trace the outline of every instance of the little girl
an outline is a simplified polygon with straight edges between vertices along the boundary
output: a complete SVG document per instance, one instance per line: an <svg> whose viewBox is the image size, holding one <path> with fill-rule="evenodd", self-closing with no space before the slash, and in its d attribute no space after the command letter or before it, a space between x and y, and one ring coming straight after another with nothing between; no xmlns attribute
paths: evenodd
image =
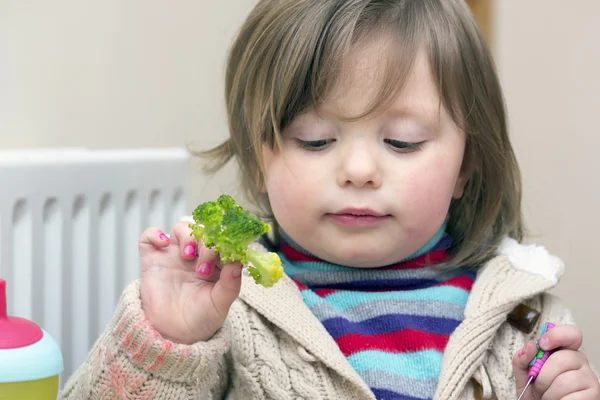
<svg viewBox="0 0 600 400"><path fill-rule="evenodd" d="M143 276L124 290L110 326L96 342L84 365L70 378L61 396L68 399L514 399L527 383L529 363L539 349L555 350L522 399L600 399L600 382L580 349L583 337L565 306L546 291L554 287L563 271L562 263L540 247L519 245L522 236L520 175L508 134L502 94L489 52L466 4L461 0L260 0L241 29L227 62L226 90L231 138L210 153L216 170L235 156L250 200L271 219L276 234L264 238L261 245L280 254L286 275L271 288L264 288L243 275L240 263L219 265L216 254L192 240L187 222L176 224L169 237L155 227L145 230L139 242ZM557 324L536 343L545 321Z"/></svg>

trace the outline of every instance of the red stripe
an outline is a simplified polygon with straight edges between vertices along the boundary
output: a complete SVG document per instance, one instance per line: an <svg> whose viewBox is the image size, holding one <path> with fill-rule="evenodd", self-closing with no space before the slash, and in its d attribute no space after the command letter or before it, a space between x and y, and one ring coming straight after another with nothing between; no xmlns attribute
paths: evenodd
<svg viewBox="0 0 600 400"><path fill-rule="evenodd" d="M297 286L300 291L308 289L308 287L301 282L296 280L293 280L293 281Z"/></svg>
<svg viewBox="0 0 600 400"><path fill-rule="evenodd" d="M289 246L281 244L280 248L286 258L287 258L291 261L302 262L322 262L322 260L304 254Z"/></svg>
<svg viewBox="0 0 600 400"><path fill-rule="evenodd" d="M466 291L470 292L474 282L470 277L461 275L440 283L435 286L451 286L463 289Z"/></svg>
<svg viewBox="0 0 600 400"><path fill-rule="evenodd" d="M315 288L314 293L323 298L327 297L328 296L333 293L337 292L337 290L333 289L328 289L325 288L321 289L316 289Z"/></svg>
<svg viewBox="0 0 600 400"><path fill-rule="evenodd" d="M391 266L380 268L383 270L400 270L421 268L432 264L436 264L444 262L448 260L449 255L445 249L434 251L429 253L411 260L403 262Z"/></svg>
<svg viewBox="0 0 600 400"><path fill-rule="evenodd" d="M432 264L436 264L444 262L448 260L449 256L448 252L444 249L433 251L417 258L389 266L378 268L382 270L397 270L421 268ZM290 261L301 262L323 262L322 260L305 254L287 245L281 244L280 248L283 253Z"/></svg>
<svg viewBox="0 0 600 400"><path fill-rule="evenodd" d="M319 296L323 298L324 298L331 294L336 292L338 290L332 289L322 288L324 289L317 289L313 290L314 293ZM302 282L292 279L293 281L297 286L300 291L308 290L308 287L304 284Z"/></svg>
<svg viewBox="0 0 600 400"><path fill-rule="evenodd" d="M418 330L407 330L389 333L373 336L367 336L360 334L349 334L341 337L336 340L340 349L347 357L358 352L368 350L378 350L393 353L406 353L434 349L443 352L450 337L443 335L438 335Z"/></svg>

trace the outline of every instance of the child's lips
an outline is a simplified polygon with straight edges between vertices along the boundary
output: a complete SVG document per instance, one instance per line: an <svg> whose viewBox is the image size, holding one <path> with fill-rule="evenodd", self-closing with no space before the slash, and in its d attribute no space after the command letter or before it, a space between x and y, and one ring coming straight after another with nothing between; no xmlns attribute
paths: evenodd
<svg viewBox="0 0 600 400"><path fill-rule="evenodd" d="M392 216L370 210L362 209L346 209L339 212L326 214L326 217L335 222L342 225L352 227L367 227L376 225L384 222Z"/></svg>
<svg viewBox="0 0 600 400"><path fill-rule="evenodd" d="M383 217L387 215L368 208L345 208L336 212L332 213L332 215L351 215L361 217L370 217L368 216L377 217Z"/></svg>

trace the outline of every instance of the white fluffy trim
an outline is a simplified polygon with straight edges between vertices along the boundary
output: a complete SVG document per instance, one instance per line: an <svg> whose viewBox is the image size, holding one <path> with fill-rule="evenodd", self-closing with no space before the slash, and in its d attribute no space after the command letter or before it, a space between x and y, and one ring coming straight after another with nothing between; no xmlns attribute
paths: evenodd
<svg viewBox="0 0 600 400"><path fill-rule="evenodd" d="M505 238L499 247L498 254L507 256L512 265L517 269L539 275L556 284L564 271L564 264L561 259L550 254L544 247L533 244L527 245L521 244L511 238Z"/></svg>

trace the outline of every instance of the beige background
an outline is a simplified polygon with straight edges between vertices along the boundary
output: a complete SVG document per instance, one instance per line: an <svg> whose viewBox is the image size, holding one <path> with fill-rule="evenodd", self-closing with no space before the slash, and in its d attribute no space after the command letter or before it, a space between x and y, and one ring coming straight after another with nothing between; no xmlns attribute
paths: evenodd
<svg viewBox="0 0 600 400"><path fill-rule="evenodd" d="M237 28L254 3L250 0L160 2L107 0L87 2L69 0L28 2L0 0L0 148L74 146L105 147L180 146L192 140L196 146L212 146L226 135L222 89L223 68L226 51ZM600 281L600 262L597 257L600 193L598 180L600 136L597 120L600 107L600 2L596 0L579 0L568 3L560 0L496 0L494 19L494 48L507 99L513 140L522 166L525 183L525 211L533 240L546 246L566 261L568 272L556 291L571 305L583 330L589 357L600 367L600 318L597 287ZM222 191L231 191L236 180L232 167L213 180L198 173L194 175L194 202L211 198Z"/></svg>

